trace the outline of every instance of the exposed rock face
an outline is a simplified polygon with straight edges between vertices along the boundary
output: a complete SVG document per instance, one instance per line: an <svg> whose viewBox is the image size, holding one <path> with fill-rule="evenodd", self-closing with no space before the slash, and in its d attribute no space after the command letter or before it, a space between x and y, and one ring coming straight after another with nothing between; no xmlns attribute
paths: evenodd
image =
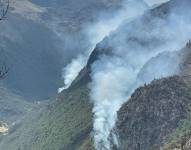
<svg viewBox="0 0 191 150"><path fill-rule="evenodd" d="M147 150L153 146L161 146L162 142L166 137L168 135L172 132L178 127L180 121L186 117L191 105L191 100L190 102L191 97L190 88L184 81L184 80L177 76L171 77L154 81L150 84L143 87L138 88L131 97L129 101L122 106L118 113L118 121L116 127L119 138L120 143L119 145L119 149L126 150Z"/></svg>

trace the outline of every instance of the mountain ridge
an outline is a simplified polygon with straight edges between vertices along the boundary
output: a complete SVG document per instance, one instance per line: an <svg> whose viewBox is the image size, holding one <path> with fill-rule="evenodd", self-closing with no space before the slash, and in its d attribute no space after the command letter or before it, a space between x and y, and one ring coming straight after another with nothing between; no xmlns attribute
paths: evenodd
<svg viewBox="0 0 191 150"><path fill-rule="evenodd" d="M92 80L91 76L92 70L92 65L97 61L99 61L102 56L111 56L115 55L115 45L112 45L119 36L126 34L132 34L131 36L127 37L128 45L132 45L136 44L139 46L149 45L149 49L155 48L157 46L163 44L164 41L154 38L143 39L142 36L145 32L142 33L140 37L129 30L136 27L138 32L145 28L146 28L146 32L150 30L154 30L152 19L155 17L165 19L170 12L169 5L173 5L178 0L174 0L146 12L143 17L139 17L131 22L126 24L125 23L108 37L98 44L90 56L86 66L79 74L70 87L59 94L56 101L52 101L45 107L34 115L32 121L26 119L26 122L31 126L22 125L12 133L5 138L0 148L11 150L39 149L54 150L60 149L73 150L93 150L93 139L92 135L93 123L93 116L92 109L93 105L88 93L90 93L89 84ZM177 125L182 119L186 119L188 109L186 104L190 104L190 88L187 84L187 81L180 76L174 76L152 81L151 84L146 85L137 89L131 97L130 101L124 104L122 108L119 110L116 131L121 130L123 131L119 132L119 137L121 144L121 149L127 149L129 142L132 150L137 150L151 148L157 146L162 146L163 139L163 135L167 136L179 126ZM139 116L141 121L144 110L149 110L148 114L151 114L151 117L154 121L156 118L153 119L152 113L158 117L164 116L160 121L160 126L163 122L163 118L168 123L165 129L160 132L161 136L155 135L154 132L147 134L147 136L139 137L139 134L134 127L142 130L142 127L134 126L132 131L128 131L128 122L130 125L137 118L133 116L131 121L127 120L128 112L132 112L132 115ZM132 136L139 139L132 141L128 136L124 135L127 131L137 136ZM156 109L164 108L164 111L154 112L153 109L150 110L148 105L149 101L151 103L151 107L156 107ZM182 9L186 4L191 3L187 0L183 0L187 3L177 7ZM148 102L140 106L136 103L140 101L144 101ZM170 53L164 54L162 50L162 57L170 57ZM174 115L174 120L170 123L170 114ZM142 125L148 127L148 124L144 122L144 116ZM129 104L134 106L129 111L128 106ZM154 136L149 136L151 134L157 137L150 140L148 140ZM172 103L173 109L168 110ZM165 111L166 116L162 115ZM139 22L139 19L145 23ZM149 116L147 119L151 122ZM171 53L175 53L178 51L174 51ZM154 59L157 57L152 57L150 58ZM158 97L155 97L155 92ZM181 61L186 62L187 63L184 59ZM175 98L175 103L173 100ZM155 126L153 121L153 126Z"/></svg>

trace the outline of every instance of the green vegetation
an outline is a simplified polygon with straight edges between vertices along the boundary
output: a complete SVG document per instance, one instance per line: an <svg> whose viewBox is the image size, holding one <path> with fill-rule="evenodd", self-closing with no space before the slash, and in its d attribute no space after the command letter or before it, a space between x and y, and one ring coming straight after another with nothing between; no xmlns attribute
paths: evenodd
<svg viewBox="0 0 191 150"><path fill-rule="evenodd" d="M176 132L173 132L167 140L166 143L168 144L166 144L164 149L167 150L169 150L177 148L182 148L186 143L190 138L191 140L191 112L189 112L188 115L188 117L181 122L179 127L174 131Z"/></svg>
<svg viewBox="0 0 191 150"><path fill-rule="evenodd" d="M91 106L89 102L88 92L89 94L88 87L84 86L79 88L66 91L60 94L56 101L53 102L41 110L39 110L36 114L32 116L28 116L28 118L24 124L18 128L15 132L11 133L3 143L0 149L9 150L27 150L43 150L64 150L62 149L73 150L77 149L86 150L92 149L92 141L90 137L90 133L92 128L92 120Z"/></svg>

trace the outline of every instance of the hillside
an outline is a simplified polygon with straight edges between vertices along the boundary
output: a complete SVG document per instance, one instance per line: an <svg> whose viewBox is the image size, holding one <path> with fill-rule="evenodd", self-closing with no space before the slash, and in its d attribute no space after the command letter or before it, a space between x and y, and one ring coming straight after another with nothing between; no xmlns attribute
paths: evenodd
<svg viewBox="0 0 191 150"><path fill-rule="evenodd" d="M78 89L74 89L71 91L65 91L58 97L56 101L51 103L47 106L38 111L28 116L31 120L26 119L26 121L13 132L9 133L5 139L0 145L0 149L9 150L18 150L16 149L25 150L26 148L29 150L39 149L54 150L63 149L72 150L76 150L92 149L91 139L90 137L90 133L92 129L92 121L91 106L88 100L89 98L88 94L88 90L86 86L82 86Z"/></svg>
<svg viewBox="0 0 191 150"><path fill-rule="evenodd" d="M70 61L77 53L81 53L90 47L90 42L87 38L87 36L84 32L84 24L87 24L94 20L98 12L113 10L118 9L113 7L112 1L110 2L111 6L105 6L109 3L102 1L89 0L88 2L81 1L80 5L75 3L74 1L62 0L53 1L51 0L47 1L41 0L36 1L34 0L11 0L9 12L6 20L0 24L1 31L0 35L1 43L0 49L1 55L1 63L6 62L10 68L10 72L4 82L5 87L13 91L19 91L22 96L29 100L33 100L33 101L46 99L52 97L57 93L57 89L63 85L61 71ZM115 1L115 6L121 1ZM74 45L74 41L78 41Z"/></svg>
<svg viewBox="0 0 191 150"><path fill-rule="evenodd" d="M118 149L147 150L158 150L161 148L165 150L174 150L177 148L183 150L189 150L190 148L189 142L190 138L190 103L191 105L190 96L191 89L190 78L190 64L189 66L191 52L190 45L189 41L186 46L181 51L174 53L182 58L179 67L180 69L179 76L175 76L153 80L150 84L146 84L140 87L133 93L128 101L122 106L118 112L118 120L116 126L114 130L117 134L119 139L119 145ZM157 60L156 58L152 60Z"/></svg>
<svg viewBox="0 0 191 150"><path fill-rule="evenodd" d="M33 110L36 106L36 105L37 104L28 102L22 97L18 95L20 94L13 93L11 92L7 89L3 87L0 87L0 119L1 121L5 121L6 123L11 124L15 122L19 122L19 120L23 120L22 119L25 115Z"/></svg>
<svg viewBox="0 0 191 150"><path fill-rule="evenodd" d="M57 94L57 89L62 85L61 78L61 70L75 54L71 50L77 51L86 48L88 43L82 43L86 37L81 33L82 23L86 24L91 20L96 13L102 10L116 9L118 1L109 2L109 6L106 1L88 1L88 3L81 1L80 5L70 1L37 1L19 0L17 1L11 1L10 10L7 20L1 24L3 30L0 35L2 43L2 61L5 61L11 69L8 75L3 81L3 87L8 87L0 89L2 98L0 113L1 117L0 120L9 124L9 133L0 139L0 149L13 149L24 148L39 149L46 147L52 149L58 149L76 144L73 148L82 145L82 149L91 142L88 138L91 128L91 106L88 101L88 90L85 84L81 88L69 93L64 92L57 102L39 102ZM67 96L72 93L76 99L72 99L74 104L70 103L71 97ZM80 41L75 45L68 42ZM74 9L68 10L72 6L76 7L74 15ZM37 139L44 141L37 144ZM83 137L82 143L77 141ZM77 99L81 94L83 99ZM70 106L76 106L70 111ZM52 133L47 137L48 131ZM78 28L74 30L73 25ZM35 102L25 102L31 100ZM45 103L50 103L47 107ZM74 120L69 120L74 116ZM16 137L20 135L20 140ZM28 143L28 145L23 145L23 143ZM50 146L51 143L55 143L54 145ZM81 102L77 105L78 100ZM58 31L62 36L58 35ZM85 16L88 12L88 17ZM73 112L74 109L77 113ZM78 132L75 131L79 128ZM92 11L92 5L94 9ZM33 118L31 123L31 118Z"/></svg>
<svg viewBox="0 0 191 150"><path fill-rule="evenodd" d="M131 97L128 102L124 104L118 113L118 121L116 126L119 137L120 145L119 149L147 150L156 147L160 148L165 140L180 124L181 120L186 119L187 115L190 110L190 103L191 105L190 98L190 86L180 77L169 77L171 78L162 79L153 81L152 83L143 87L138 88Z"/></svg>
<svg viewBox="0 0 191 150"><path fill-rule="evenodd" d="M18 94L14 93L7 89L1 86L0 89L0 144L4 138L4 137L8 132L9 131L11 132L20 125L21 125L24 119L28 114L33 113L41 107L39 104L27 102L28 101Z"/></svg>
<svg viewBox="0 0 191 150"><path fill-rule="evenodd" d="M109 102L104 100L108 98L98 100L107 106L100 109L106 114L104 127L108 125L107 121L113 117L107 110L112 110L115 104L118 105L114 100L119 95L114 92L116 91L120 93L119 81L125 88L121 91L132 96L124 96L119 103L124 103L117 114L117 122L115 127L110 134L116 133L119 139L119 149L124 150L128 149L133 150L141 150L156 149L165 145L171 145L170 137L172 132L179 134L184 129L184 125L180 125L182 120L185 120L185 124L189 123L188 113L190 110L191 88L188 76L190 75L190 44L185 45L190 35L178 37L175 35L187 32L182 30L181 22L176 20L171 23L171 12L176 16L183 18L183 22L189 18L190 14L184 14L182 11L191 4L189 0L184 0L180 4L178 0L173 0L162 5L147 11L142 15L130 20L126 21L101 42L97 44L90 56L86 66L81 71L70 87L58 94L56 99L49 102L40 109L27 115L22 124L11 130L2 140L0 144L0 149L7 150L90 150L94 150L93 146L95 130L95 117L96 111L95 106L100 105L93 100L92 93L96 95L92 89L92 85L99 83L104 86L99 89L108 91L105 95L110 97ZM97 72L102 77L107 77L99 82L95 82L95 76ZM33 1L38 5L44 8L47 4L43 1ZM47 65L45 60L44 64L55 69L55 65L51 61L47 60L52 65ZM110 74L118 76L116 78L110 78ZM122 71L122 76L120 76L117 71ZM164 36L168 30L169 36ZM46 28L54 33L50 27ZM33 72L38 76L37 71ZM113 140L111 135L110 143ZM113 149L116 148L114 142ZM55 55L56 61L59 60ZM39 30L39 26L35 29ZM48 35L42 38L49 37ZM108 87L106 85L113 85ZM179 141L177 139L172 141ZM161 78L157 80L153 79Z"/></svg>

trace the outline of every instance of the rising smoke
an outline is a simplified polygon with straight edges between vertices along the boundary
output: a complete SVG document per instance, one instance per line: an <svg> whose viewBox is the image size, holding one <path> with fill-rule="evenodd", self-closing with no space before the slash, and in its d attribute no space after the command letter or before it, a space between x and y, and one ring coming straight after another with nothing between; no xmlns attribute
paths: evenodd
<svg viewBox="0 0 191 150"><path fill-rule="evenodd" d="M112 17L108 17L106 20L103 16L108 16L105 14L101 14L94 23L88 24L84 26L84 31L87 35L88 39L90 39L90 45L88 49L82 54L78 54L76 58L71 61L63 70L62 76L64 80L64 87L61 88L57 91L60 92L65 89L66 89L71 85L72 81L76 78L78 74L86 64L87 61L91 53L94 49L97 43L101 42L104 38L108 36L111 32L116 30L123 21L134 17L142 14L144 10L148 8L147 4L143 2L141 3L137 0L135 0L131 2L128 1L123 3L123 7L112 15Z"/></svg>
<svg viewBox="0 0 191 150"><path fill-rule="evenodd" d="M148 83L154 79L169 76L178 73L179 69L179 62L177 54L177 50L181 49L191 37L191 22L188 18L191 16L187 13L179 13L183 10L171 9L169 10L169 15L158 13L158 16L152 16L152 14L146 14L142 17L138 17L135 21L130 22L126 21L114 32L109 36L107 41L111 51L112 55L103 54L92 66L92 70L91 74L92 80L91 87L91 93L90 95L94 105L93 109L94 117L94 142L96 150L107 150L111 149L109 139L112 134L114 139L118 137L111 133L112 129L114 128L117 117L117 112L121 106L130 96L135 89L144 83ZM118 144L116 139L114 145ZM102 47L102 49L107 49L107 47ZM137 11L141 11L138 8Z"/></svg>
<svg viewBox="0 0 191 150"><path fill-rule="evenodd" d="M61 91L69 87L80 71L86 64L88 58L97 43L101 41L104 42L103 38L108 37L109 44L112 49L112 55L102 55L92 66L91 74L92 82L90 86L91 90L90 96L93 103L94 123L93 127L94 131L94 145L97 150L107 150L111 149L110 144L110 135L114 140L114 144L118 145L117 136L111 132L115 125L117 117L117 112L121 106L130 96L135 89L144 83L148 83L154 79L169 76L178 73L179 60L176 51L182 48L191 36L190 17L189 13L179 13L183 11L180 9L169 10L169 16L158 12L158 16L153 12L157 16L154 16L147 12L143 17L139 17L149 8L142 0L130 0L123 4L124 7L119 11L115 13L114 17L105 19L104 15L99 17L97 22L88 26L86 31L90 39L91 47L82 54L78 55L69 65L64 68L63 73L63 77L65 81L65 87L59 90ZM107 47L102 47L102 49L107 49ZM180 6L180 4L176 4L175 6ZM183 12L187 12L185 8Z"/></svg>

